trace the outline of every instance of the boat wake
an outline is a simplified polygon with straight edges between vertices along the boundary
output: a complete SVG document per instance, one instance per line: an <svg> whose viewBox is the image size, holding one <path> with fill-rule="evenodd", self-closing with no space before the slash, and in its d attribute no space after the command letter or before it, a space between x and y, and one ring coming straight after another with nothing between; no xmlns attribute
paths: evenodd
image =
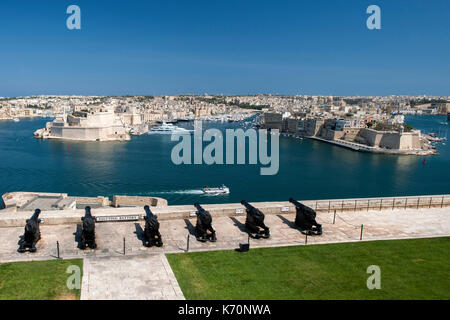
<svg viewBox="0 0 450 320"><path fill-rule="evenodd" d="M203 194L204 192L200 189L193 189L189 190L180 190L166 191L154 192L151 194Z"/></svg>
<svg viewBox="0 0 450 320"><path fill-rule="evenodd" d="M210 196L227 195L224 193L206 193L201 189L188 189L184 190L180 190L164 191L146 192L145 195L149 195L156 196L161 195L161 196L169 194L174 194L193 195L199 195Z"/></svg>

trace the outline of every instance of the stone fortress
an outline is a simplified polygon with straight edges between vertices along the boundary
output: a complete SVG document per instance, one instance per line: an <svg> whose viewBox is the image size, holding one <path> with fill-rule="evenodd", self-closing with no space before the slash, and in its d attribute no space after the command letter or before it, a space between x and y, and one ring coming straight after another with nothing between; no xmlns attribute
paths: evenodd
<svg viewBox="0 0 450 320"><path fill-rule="evenodd" d="M130 140L129 130L124 120L119 115L115 114L113 107L103 106L95 109L74 111L72 114L65 114L57 116L54 121L46 123L46 128L37 130L34 134L36 137L46 139L63 139L89 141L123 141ZM131 123L138 122L136 118L131 118Z"/></svg>
<svg viewBox="0 0 450 320"><path fill-rule="evenodd" d="M421 136L420 130L412 130L409 132L405 131L401 126L399 130L377 130L356 125L357 126L346 126L345 121L342 125L337 119L330 119L327 121L321 120L317 121L315 120L307 121L305 125L305 135L317 137L332 141L344 141L357 143L376 148L381 148L391 150L422 150L424 147L424 142Z"/></svg>
<svg viewBox="0 0 450 320"><path fill-rule="evenodd" d="M404 116L396 116L371 128L367 124L364 120L354 119L326 118L309 118L303 119L283 118L282 114L270 113L265 113L261 118L261 127L268 129L278 129L280 132L323 141L345 147L355 150L368 152L379 153L413 154L418 155L436 154L436 151L422 134L420 130L415 130L406 128L403 123L403 119L396 119Z"/></svg>

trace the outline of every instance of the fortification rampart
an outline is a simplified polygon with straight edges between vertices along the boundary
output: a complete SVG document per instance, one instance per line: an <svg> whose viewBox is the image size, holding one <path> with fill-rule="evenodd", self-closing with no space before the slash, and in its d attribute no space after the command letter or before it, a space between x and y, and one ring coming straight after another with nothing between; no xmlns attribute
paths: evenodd
<svg viewBox="0 0 450 320"><path fill-rule="evenodd" d="M450 206L450 195L431 195L426 196L391 197L377 198L362 198L319 200L298 200L315 210L319 214L322 212L333 212L354 211L357 215L357 211L405 209L441 207L445 207ZM61 210L43 211L40 216L46 225L71 224L79 224L84 213L84 209L77 209L75 210ZM194 217L196 209L193 205L178 205L176 206L152 207L152 212L157 215L159 220L184 219ZM93 216L114 217L138 216L140 221L143 219L144 212L143 208L137 207L130 207L114 208L111 207L92 210ZM245 215L245 208L239 203L231 203L227 204L210 204L202 206L207 210L215 217L228 216L240 216ZM295 209L294 205L287 201L283 202L249 202L266 214L273 215L291 213L295 213ZM0 227L24 226L26 221L30 216L30 212L8 212L4 209L0 214Z"/></svg>

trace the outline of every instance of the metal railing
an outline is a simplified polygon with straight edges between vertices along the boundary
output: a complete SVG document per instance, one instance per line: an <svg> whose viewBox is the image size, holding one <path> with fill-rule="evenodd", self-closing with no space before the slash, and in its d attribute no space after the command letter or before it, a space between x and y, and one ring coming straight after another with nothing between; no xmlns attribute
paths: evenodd
<svg viewBox="0 0 450 320"><path fill-rule="evenodd" d="M446 206L450 206L450 195L431 195L433 196L399 197L369 198L357 199L344 199L328 200L306 201L302 201L304 204L309 206L318 212L332 212L336 209L338 212L351 211L361 211L380 210L409 209L413 208L417 209L424 208L441 208Z"/></svg>

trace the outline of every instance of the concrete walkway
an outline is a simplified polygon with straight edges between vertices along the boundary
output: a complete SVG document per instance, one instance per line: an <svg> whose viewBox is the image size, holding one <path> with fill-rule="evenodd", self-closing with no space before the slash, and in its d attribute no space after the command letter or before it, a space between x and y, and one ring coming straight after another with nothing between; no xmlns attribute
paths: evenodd
<svg viewBox="0 0 450 320"><path fill-rule="evenodd" d="M165 300L179 300L184 299L183 294L164 254L152 254L143 256L89 257L84 259L83 274L81 297L82 300L146 300L150 299Z"/></svg>

